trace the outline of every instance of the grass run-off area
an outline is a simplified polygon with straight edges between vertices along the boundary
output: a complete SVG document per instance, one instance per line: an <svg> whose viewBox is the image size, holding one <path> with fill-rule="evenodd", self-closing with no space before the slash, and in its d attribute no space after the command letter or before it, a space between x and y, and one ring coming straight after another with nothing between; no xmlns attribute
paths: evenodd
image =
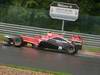
<svg viewBox="0 0 100 75"><path fill-rule="evenodd" d="M0 33L0 43L2 43L5 38L4 39L4 35Z"/></svg>
<svg viewBox="0 0 100 75"><path fill-rule="evenodd" d="M100 47L88 46L83 46L83 50L86 50L92 52L100 52Z"/></svg>
<svg viewBox="0 0 100 75"><path fill-rule="evenodd" d="M69 73L65 73L57 72L49 71L41 69L37 69L33 68L20 66L14 65L0 65L0 75L2 74L3 75L73 75Z"/></svg>

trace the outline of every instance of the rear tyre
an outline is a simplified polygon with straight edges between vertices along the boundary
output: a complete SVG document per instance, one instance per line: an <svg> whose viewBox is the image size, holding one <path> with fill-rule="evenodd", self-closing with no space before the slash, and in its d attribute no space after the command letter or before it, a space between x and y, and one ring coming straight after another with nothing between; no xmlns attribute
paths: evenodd
<svg viewBox="0 0 100 75"><path fill-rule="evenodd" d="M68 45L67 52L69 55L74 55L78 53L78 48L77 50L74 46L70 45L69 47Z"/></svg>
<svg viewBox="0 0 100 75"><path fill-rule="evenodd" d="M82 50L82 44L79 42L72 42L72 44L74 44L76 49L81 50Z"/></svg>
<svg viewBox="0 0 100 75"><path fill-rule="evenodd" d="M76 45L75 47L77 48L75 49L82 50L82 45Z"/></svg>

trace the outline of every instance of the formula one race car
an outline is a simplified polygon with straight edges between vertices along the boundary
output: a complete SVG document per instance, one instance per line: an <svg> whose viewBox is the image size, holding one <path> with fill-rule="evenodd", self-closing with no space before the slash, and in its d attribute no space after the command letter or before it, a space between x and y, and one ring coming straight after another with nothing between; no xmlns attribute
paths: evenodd
<svg viewBox="0 0 100 75"><path fill-rule="evenodd" d="M49 49L54 51L63 52L68 53L66 54L71 54L72 55L77 53L79 49L78 45L77 45L71 41L70 41L66 39L65 39L63 35L61 35L54 33L49 33L45 35L36 35L32 37L32 36L21 35L11 36L4 36L8 39L5 40L7 46L8 45L12 45L18 47L23 46L27 46L37 48L44 50L45 49Z"/></svg>

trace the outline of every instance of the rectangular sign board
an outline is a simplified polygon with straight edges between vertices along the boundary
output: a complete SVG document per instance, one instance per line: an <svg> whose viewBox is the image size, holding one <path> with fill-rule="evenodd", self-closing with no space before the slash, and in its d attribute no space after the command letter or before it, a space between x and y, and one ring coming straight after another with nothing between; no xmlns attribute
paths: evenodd
<svg viewBox="0 0 100 75"><path fill-rule="evenodd" d="M49 15L50 13L51 18L56 19L66 20L70 21L74 21L78 19L79 11L79 9L73 8L69 8L66 6L67 7L63 6L65 7L61 6L50 6L50 10Z"/></svg>

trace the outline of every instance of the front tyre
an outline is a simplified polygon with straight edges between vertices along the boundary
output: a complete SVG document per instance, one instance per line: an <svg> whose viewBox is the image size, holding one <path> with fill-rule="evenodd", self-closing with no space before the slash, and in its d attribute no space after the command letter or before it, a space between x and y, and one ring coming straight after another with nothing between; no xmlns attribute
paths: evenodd
<svg viewBox="0 0 100 75"><path fill-rule="evenodd" d="M19 47L21 47L23 42L22 38L20 37L15 37L14 40L14 46Z"/></svg>

